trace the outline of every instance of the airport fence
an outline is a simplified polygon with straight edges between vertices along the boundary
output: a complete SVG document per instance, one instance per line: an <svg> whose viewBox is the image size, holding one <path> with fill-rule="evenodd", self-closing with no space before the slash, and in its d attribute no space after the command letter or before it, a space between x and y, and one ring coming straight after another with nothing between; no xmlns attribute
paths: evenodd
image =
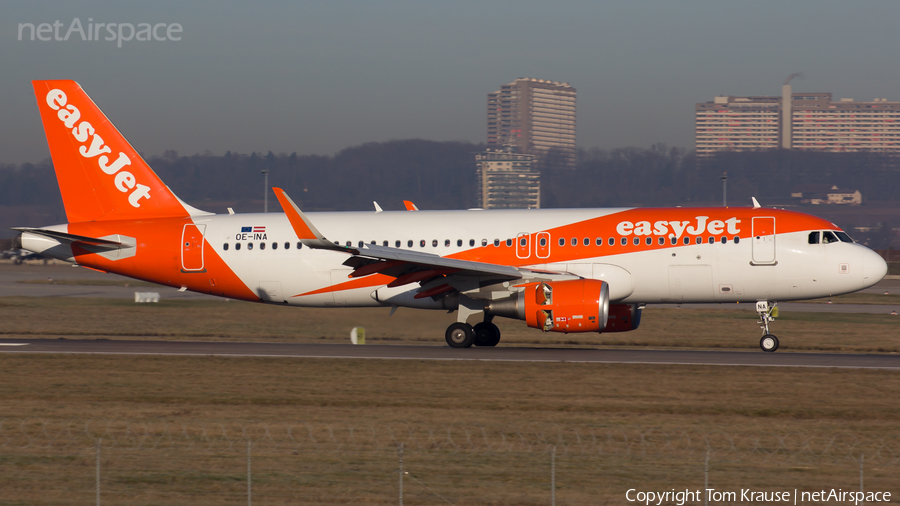
<svg viewBox="0 0 900 506"><path fill-rule="evenodd" d="M666 431L636 426L552 427L527 423L503 426L454 424L431 426L413 424L323 423L267 423L251 421L84 420L0 419L0 503L49 504L158 504L163 503L224 504L624 504L627 490L713 489L722 490L866 489L900 492L900 436L845 433L738 433L694 430Z"/></svg>

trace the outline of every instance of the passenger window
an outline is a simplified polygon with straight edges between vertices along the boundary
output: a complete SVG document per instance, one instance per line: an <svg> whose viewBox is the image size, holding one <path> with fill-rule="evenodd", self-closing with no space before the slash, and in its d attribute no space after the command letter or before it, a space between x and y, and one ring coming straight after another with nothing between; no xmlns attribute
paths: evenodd
<svg viewBox="0 0 900 506"><path fill-rule="evenodd" d="M672 245L676 245L677 243L677 238L675 236L671 236L673 237L670 237L670 241Z"/></svg>
<svg viewBox="0 0 900 506"><path fill-rule="evenodd" d="M542 237L539 242L541 244L539 245L543 247L547 246L547 242L546 238Z"/></svg>
<svg viewBox="0 0 900 506"><path fill-rule="evenodd" d="M389 246L389 242L388 240L384 240L382 245L385 247L388 247Z"/></svg>
<svg viewBox="0 0 900 506"><path fill-rule="evenodd" d="M525 247L527 244L527 239L526 237L522 237L520 240L520 246ZM543 239L542 242L544 242Z"/></svg>
<svg viewBox="0 0 900 506"><path fill-rule="evenodd" d="M559 246L565 246L565 240L564 238L560 238L558 242L559 242Z"/></svg>
<svg viewBox="0 0 900 506"><path fill-rule="evenodd" d="M839 241L835 235L830 231L824 231L823 233L822 240L823 244L827 244L832 243L839 242Z"/></svg>
<svg viewBox="0 0 900 506"><path fill-rule="evenodd" d="M227 251L229 249L229 245L228 243L224 243L223 248L223 250Z"/></svg>
<svg viewBox="0 0 900 506"><path fill-rule="evenodd" d="M273 250L277 250L278 244L277 242L273 242L272 244L272 248Z"/></svg>
<svg viewBox="0 0 900 506"><path fill-rule="evenodd" d="M482 247L483 247L487 246L488 242L487 239L482 239L481 243Z"/></svg>
<svg viewBox="0 0 900 506"><path fill-rule="evenodd" d="M298 250L301 249L302 249L303 244L301 244L303 243L298 241L296 246Z"/></svg>
<svg viewBox="0 0 900 506"><path fill-rule="evenodd" d="M734 244L738 244L740 241L740 240L739 236L735 236L734 239Z"/></svg>
<svg viewBox="0 0 900 506"><path fill-rule="evenodd" d="M841 242L853 243L854 242L850 236L844 232L839 231L835 231L836 236L837 235Z"/></svg>
<svg viewBox="0 0 900 506"><path fill-rule="evenodd" d="M714 244L715 242L715 238L711 236L708 239L708 243L710 244Z"/></svg>
<svg viewBox="0 0 900 506"><path fill-rule="evenodd" d="M475 241L474 239L470 239L469 241L469 245L470 247L474 247L475 245Z"/></svg>
<svg viewBox="0 0 900 506"><path fill-rule="evenodd" d="M571 245L573 246L577 246L578 242L577 238L573 237L571 239Z"/></svg>
<svg viewBox="0 0 900 506"><path fill-rule="evenodd" d="M684 245L688 245L690 241L690 238L688 237L684 237L683 239L683 243Z"/></svg>
<svg viewBox="0 0 900 506"><path fill-rule="evenodd" d="M457 247L462 247L463 243L464 242L460 239L458 239L457 242Z"/></svg>
<svg viewBox="0 0 900 506"><path fill-rule="evenodd" d="M448 239L446 239L444 245L446 247L450 247L451 243L452 242Z"/></svg>
<svg viewBox="0 0 900 506"><path fill-rule="evenodd" d="M511 238L506 240L506 246L511 248L513 240Z"/></svg>
<svg viewBox="0 0 900 506"><path fill-rule="evenodd" d="M260 250L264 250L266 246L266 243L262 243L262 241L259 246L260 248Z"/></svg>
<svg viewBox="0 0 900 506"><path fill-rule="evenodd" d="M439 246L438 245L438 240L434 239L432 242L432 246L435 247Z"/></svg>
<svg viewBox="0 0 900 506"><path fill-rule="evenodd" d="M495 238L493 242L494 247L499 247L500 243L500 240L496 238Z"/></svg>
<svg viewBox="0 0 900 506"><path fill-rule="evenodd" d="M252 250L253 248L253 243L251 242L247 244L247 248L248 250Z"/></svg>
<svg viewBox="0 0 900 506"><path fill-rule="evenodd" d="M627 244L627 239L626 237L622 237L620 242L622 246L628 245Z"/></svg>
<svg viewBox="0 0 900 506"><path fill-rule="evenodd" d="M408 244L407 242L409 248L412 248L413 246L413 240L408 240Z"/></svg>
<svg viewBox="0 0 900 506"><path fill-rule="evenodd" d="M698 236L695 241L697 245L702 244L703 241L702 238Z"/></svg>
<svg viewBox="0 0 900 506"><path fill-rule="evenodd" d="M236 243L235 246L235 250L240 250L241 248L241 243Z"/></svg>
<svg viewBox="0 0 900 506"><path fill-rule="evenodd" d="M820 233L819 231L810 232L810 233L808 237L808 244L819 244L819 239Z"/></svg>
<svg viewBox="0 0 900 506"><path fill-rule="evenodd" d="M727 244L728 239L727 236L723 236L721 239L721 243L723 244Z"/></svg>
<svg viewBox="0 0 900 506"><path fill-rule="evenodd" d="M603 239L599 237L597 237L595 242L596 246L602 246L603 244Z"/></svg>
<svg viewBox="0 0 900 506"><path fill-rule="evenodd" d="M658 240L658 244L661 246L665 244L665 238L663 237L659 237Z"/></svg>
<svg viewBox="0 0 900 506"><path fill-rule="evenodd" d="M284 249L287 250L290 248L290 244L289 242L285 242L284 245ZM298 248L299 250L299 247Z"/></svg>
<svg viewBox="0 0 900 506"><path fill-rule="evenodd" d="M590 244L590 239L587 237L586 236L583 240L583 245L585 246L589 246Z"/></svg>
<svg viewBox="0 0 900 506"><path fill-rule="evenodd" d="M610 246L614 246L615 244L615 239L614 237L610 237L608 240L608 245Z"/></svg>
<svg viewBox="0 0 900 506"><path fill-rule="evenodd" d="M373 240L370 243L370 244L375 245L377 244L377 241ZM386 242L385 240L385 245L387 245Z"/></svg>
<svg viewBox="0 0 900 506"><path fill-rule="evenodd" d="M364 246L364 241L358 241L358 247L361 248Z"/></svg>
<svg viewBox="0 0 900 506"><path fill-rule="evenodd" d="M400 248L401 246L401 242L400 240L396 240L395 242L395 246L396 248Z"/></svg>
<svg viewBox="0 0 900 506"><path fill-rule="evenodd" d="M639 245L640 243L640 238L636 237L634 237L633 240L633 244L635 245Z"/></svg>
<svg viewBox="0 0 900 506"><path fill-rule="evenodd" d="M424 248L426 245L426 241L424 240L420 240L420 247Z"/></svg>

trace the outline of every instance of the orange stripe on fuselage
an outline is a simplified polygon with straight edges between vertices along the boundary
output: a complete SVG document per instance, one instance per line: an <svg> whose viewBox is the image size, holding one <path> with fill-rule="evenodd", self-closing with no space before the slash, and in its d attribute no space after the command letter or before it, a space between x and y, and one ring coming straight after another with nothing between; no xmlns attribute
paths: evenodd
<svg viewBox="0 0 900 506"><path fill-rule="evenodd" d="M89 251L76 243L72 247L76 262L86 266L173 287L185 286L192 291L250 301L260 301L260 297L247 287L204 238L204 270L199 272L183 272L181 261L181 239L184 225L194 223L189 218L162 218L134 221L111 221L72 223L68 225L69 233L94 237L101 237L116 234L136 238L136 253L133 257L111 260Z"/></svg>
<svg viewBox="0 0 900 506"><path fill-rule="evenodd" d="M385 285L396 278L382 274L373 274L365 277L355 279L335 285L327 286L323 288L300 294L294 295L291 297L299 297L309 295L314 295L332 292Z"/></svg>
<svg viewBox="0 0 900 506"><path fill-rule="evenodd" d="M727 236L731 242L736 235L744 240L752 237L752 217L772 216L776 218L776 234L811 230L841 230L826 220L802 213L768 208L638 208L544 230L528 233L530 256L519 259L516 254L515 237L510 238L500 237L500 246L496 247L491 244L449 255L447 257L502 265L519 266L577 261L585 259L663 249L684 247L683 237L691 237L690 245L694 245L697 237L703 237L705 243L709 236L714 236L717 243L722 236ZM632 226L631 233L626 235L620 234L617 228L622 222L629 222L633 225L643 222L649 223L651 230L651 235L636 235ZM537 258L536 253L536 235L542 231L550 234L549 247L550 255L546 258ZM738 220L736 233L728 233L727 224L720 233L713 234L708 231L710 222L728 220L733 218ZM676 232L671 222L677 222L684 227L675 245L670 244L669 235ZM666 235L658 235L654 225L658 222L666 222ZM702 233L690 233L699 224L698 217L706 217ZM633 245L633 237L640 237L640 245ZM666 238L664 245L658 245L658 237ZM607 242L610 237L615 238L615 244L611 246ZM595 245L598 237L604 239L601 246ZM506 239L513 239L513 246L506 246ZM627 237L627 245L621 245L621 237ZM646 237L652 238L652 245L645 244ZM577 245L572 247L571 240L574 236L577 240ZM565 246L559 246L559 238L565 239ZM589 238L589 245L585 246L583 242L584 238Z"/></svg>

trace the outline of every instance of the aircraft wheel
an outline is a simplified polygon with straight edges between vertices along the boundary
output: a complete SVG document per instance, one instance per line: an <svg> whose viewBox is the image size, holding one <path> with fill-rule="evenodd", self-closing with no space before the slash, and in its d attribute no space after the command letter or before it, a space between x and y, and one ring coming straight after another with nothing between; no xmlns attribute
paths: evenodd
<svg viewBox="0 0 900 506"><path fill-rule="evenodd" d="M475 331L469 324L456 322L450 325L447 329L445 335L446 341L450 347L457 348L466 348L471 347L475 340Z"/></svg>
<svg viewBox="0 0 900 506"><path fill-rule="evenodd" d="M760 344L761 349L765 352L773 352L777 350L779 346L779 340L775 335L767 334L761 337Z"/></svg>
<svg viewBox="0 0 900 506"><path fill-rule="evenodd" d="M475 338L473 343L477 346L481 346L492 347L498 344L501 336L499 328L493 323L482 322L474 325Z"/></svg>

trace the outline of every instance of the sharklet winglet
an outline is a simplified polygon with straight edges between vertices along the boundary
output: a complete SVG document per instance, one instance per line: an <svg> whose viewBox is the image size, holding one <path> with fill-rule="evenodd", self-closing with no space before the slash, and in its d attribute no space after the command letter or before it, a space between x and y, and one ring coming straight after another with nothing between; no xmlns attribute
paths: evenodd
<svg viewBox="0 0 900 506"><path fill-rule="evenodd" d="M351 254L359 254L357 249L338 245L328 241L306 216L286 193L283 189L277 187L273 187L274 192L299 240L305 245L314 249L325 249L344 252Z"/></svg>

